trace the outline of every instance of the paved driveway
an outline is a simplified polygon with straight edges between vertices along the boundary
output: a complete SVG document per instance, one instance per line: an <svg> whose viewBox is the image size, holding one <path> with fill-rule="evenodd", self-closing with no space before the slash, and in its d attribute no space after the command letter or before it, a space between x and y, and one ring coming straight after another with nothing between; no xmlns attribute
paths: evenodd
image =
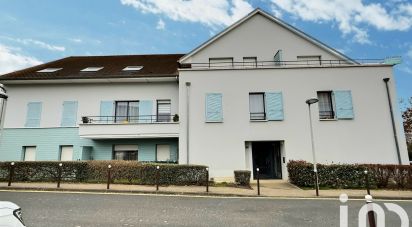
<svg viewBox="0 0 412 227"><path fill-rule="evenodd" d="M194 197L143 195L109 194L67 193L33 192L9 192L1 191L0 200L7 200L19 204L23 209L25 220L28 226L157 226L318 226L339 226L339 207L341 203L337 200L291 199L241 198ZM364 203L363 201L349 201L349 226L357 226L357 212ZM400 226L399 218L394 213L386 212L386 226ZM401 206L412 216L412 201L407 201L395 202Z"/></svg>

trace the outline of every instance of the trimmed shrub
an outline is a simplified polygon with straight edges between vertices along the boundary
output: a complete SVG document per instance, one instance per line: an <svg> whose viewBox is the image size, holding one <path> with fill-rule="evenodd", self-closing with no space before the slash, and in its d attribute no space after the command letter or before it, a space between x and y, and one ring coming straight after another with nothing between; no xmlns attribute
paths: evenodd
<svg viewBox="0 0 412 227"><path fill-rule="evenodd" d="M365 188L366 186L364 170L368 170L370 188L396 188L401 189L412 188L412 166L406 165L391 165L369 164L329 164L331 165L318 164L319 185L322 187L337 188ZM287 165L290 182L301 187L314 187L314 179L313 164L305 161L290 161Z"/></svg>
<svg viewBox="0 0 412 227"><path fill-rule="evenodd" d="M235 183L238 185L242 186L246 186L250 187L250 185L251 171L247 170L235 170L234 173L235 179Z"/></svg>
<svg viewBox="0 0 412 227"><path fill-rule="evenodd" d="M113 183L144 184L156 184L156 170L159 171L159 184L168 185L201 185L205 184L206 172L206 166L196 165L186 165L151 163L144 163L133 161L128 161L108 160L106 161L70 161L66 162L50 161L22 162L15 162L13 181L27 182L47 182L56 181L58 177L58 164L63 162L62 171L62 181L71 182L103 183L107 181L108 165L111 164L111 179ZM8 181L10 162L0 162L0 181ZM156 165L160 167L159 170L156 169Z"/></svg>

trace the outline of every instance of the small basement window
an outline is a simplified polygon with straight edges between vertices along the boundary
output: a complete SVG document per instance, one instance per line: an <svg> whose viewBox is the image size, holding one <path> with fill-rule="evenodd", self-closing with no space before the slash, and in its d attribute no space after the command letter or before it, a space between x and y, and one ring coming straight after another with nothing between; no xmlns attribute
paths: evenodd
<svg viewBox="0 0 412 227"><path fill-rule="evenodd" d="M86 68L81 70L81 72L96 72L104 68L105 67L88 67Z"/></svg>
<svg viewBox="0 0 412 227"><path fill-rule="evenodd" d="M129 66L125 67L122 71L139 71L144 67L142 66Z"/></svg>
<svg viewBox="0 0 412 227"><path fill-rule="evenodd" d="M49 73L58 71L62 69L63 68L44 68L46 69L39 70L36 72L43 73Z"/></svg>

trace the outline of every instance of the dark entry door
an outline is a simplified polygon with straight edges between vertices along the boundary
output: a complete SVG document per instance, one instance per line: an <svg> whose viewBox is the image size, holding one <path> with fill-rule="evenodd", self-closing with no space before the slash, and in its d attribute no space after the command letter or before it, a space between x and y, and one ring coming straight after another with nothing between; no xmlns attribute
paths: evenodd
<svg viewBox="0 0 412 227"><path fill-rule="evenodd" d="M252 150L253 166L254 176L256 176L256 168L259 168L259 175L261 179L276 179L281 178L281 173L279 170L281 166L280 159L280 152L278 148L277 143L273 142L252 142Z"/></svg>

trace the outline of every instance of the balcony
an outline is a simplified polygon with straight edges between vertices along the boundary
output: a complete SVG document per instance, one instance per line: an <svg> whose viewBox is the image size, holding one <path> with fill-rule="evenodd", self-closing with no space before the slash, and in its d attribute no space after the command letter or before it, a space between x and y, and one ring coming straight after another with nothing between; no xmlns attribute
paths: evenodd
<svg viewBox="0 0 412 227"><path fill-rule="evenodd" d="M400 57L390 57L383 59L361 59L339 60L308 60L286 61L266 61L244 62L229 61L225 62L215 62L195 63L181 64L179 69L204 70L234 69L242 69L265 68L285 68L308 67L334 67L351 66L374 65L393 65L400 64L402 60Z"/></svg>
<svg viewBox="0 0 412 227"><path fill-rule="evenodd" d="M142 115L138 116L86 116L82 117L82 122L79 126L79 135L81 138L96 139L121 139L144 138L175 138L179 136L179 124L177 115L174 116L170 115Z"/></svg>

